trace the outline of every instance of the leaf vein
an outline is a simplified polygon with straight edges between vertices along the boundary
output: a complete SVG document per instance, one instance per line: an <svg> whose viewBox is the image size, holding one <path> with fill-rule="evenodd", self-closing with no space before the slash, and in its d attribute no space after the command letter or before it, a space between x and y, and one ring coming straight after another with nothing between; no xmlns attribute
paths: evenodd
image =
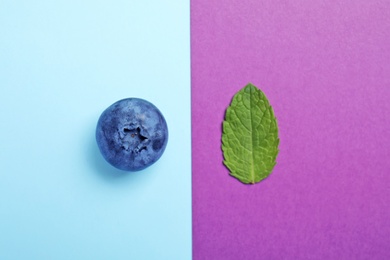
<svg viewBox="0 0 390 260"><path fill-rule="evenodd" d="M242 121L241 118L240 118L234 108L233 111L236 116L243 127L249 131L251 130L248 128L247 127Z"/></svg>

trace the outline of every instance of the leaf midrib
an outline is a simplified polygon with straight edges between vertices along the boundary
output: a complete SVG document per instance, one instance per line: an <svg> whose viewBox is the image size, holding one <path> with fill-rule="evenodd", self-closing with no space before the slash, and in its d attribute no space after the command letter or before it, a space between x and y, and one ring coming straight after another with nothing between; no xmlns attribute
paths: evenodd
<svg viewBox="0 0 390 260"><path fill-rule="evenodd" d="M253 123L253 117L252 110L253 112L252 105L252 90L250 86L249 96L250 118L251 136L251 160L252 158L251 167L251 176L252 178L251 183L254 184L255 182L254 161L255 163L254 154L254 146L253 142L254 138Z"/></svg>

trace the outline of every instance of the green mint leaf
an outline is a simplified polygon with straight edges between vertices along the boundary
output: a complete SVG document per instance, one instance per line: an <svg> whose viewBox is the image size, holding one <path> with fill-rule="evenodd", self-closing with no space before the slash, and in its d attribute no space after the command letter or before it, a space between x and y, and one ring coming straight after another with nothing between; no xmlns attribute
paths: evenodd
<svg viewBox="0 0 390 260"><path fill-rule="evenodd" d="M263 92L253 85L249 84L235 94L230 105L226 110L225 119L223 123L222 146L224 157L224 163L230 171L230 175L247 184L253 184L259 182L268 176L275 166L279 143L277 122L272 108Z"/></svg>

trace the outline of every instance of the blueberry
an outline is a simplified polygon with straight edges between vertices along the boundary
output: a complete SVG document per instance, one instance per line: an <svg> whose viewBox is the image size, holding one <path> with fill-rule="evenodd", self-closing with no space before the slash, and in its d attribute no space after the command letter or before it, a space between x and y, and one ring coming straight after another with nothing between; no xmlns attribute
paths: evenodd
<svg viewBox="0 0 390 260"><path fill-rule="evenodd" d="M98 146L102 155L110 164L119 169L127 171L138 171L144 169L157 161L162 155L166 147L168 139L168 131L166 122L160 111L151 103L145 100L137 98L128 98L116 102L107 108L101 115L98 121L96 132L96 138Z"/></svg>

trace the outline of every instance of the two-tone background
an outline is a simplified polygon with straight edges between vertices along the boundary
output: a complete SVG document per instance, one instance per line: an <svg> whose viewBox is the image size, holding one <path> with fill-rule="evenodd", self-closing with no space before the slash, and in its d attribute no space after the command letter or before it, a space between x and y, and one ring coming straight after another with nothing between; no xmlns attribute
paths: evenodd
<svg viewBox="0 0 390 260"><path fill-rule="evenodd" d="M345 1L213 0L171 1L43 1L2 0L0 7L0 259L233 259L388 259L390 238L390 145L390 3L386 1ZM274 171L269 178L256 185L243 185L230 176L222 163L221 126L225 110L234 94L250 81L264 91L274 108L279 123L280 151ZM145 171L125 174L112 168L100 156L94 138L94 131L99 114L112 103L126 97L140 97L151 101L164 113L170 133L168 146L162 158Z"/></svg>

